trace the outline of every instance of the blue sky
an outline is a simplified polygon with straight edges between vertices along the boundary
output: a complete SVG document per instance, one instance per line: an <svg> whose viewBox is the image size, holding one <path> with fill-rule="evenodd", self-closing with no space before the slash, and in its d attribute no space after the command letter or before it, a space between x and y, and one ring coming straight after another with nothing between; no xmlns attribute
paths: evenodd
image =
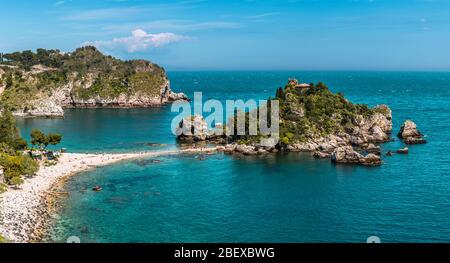
<svg viewBox="0 0 450 263"><path fill-rule="evenodd" d="M198 69L219 70L323 70L450 70L450 0L249 0L245 1L195 0L162 1L132 0L106 0L102 1L86 0L26 0L2 1L0 20L0 50L4 52L39 48L57 48L68 52L84 44L96 45L104 52L124 59L145 58L162 65L169 70L194 70Z"/></svg>

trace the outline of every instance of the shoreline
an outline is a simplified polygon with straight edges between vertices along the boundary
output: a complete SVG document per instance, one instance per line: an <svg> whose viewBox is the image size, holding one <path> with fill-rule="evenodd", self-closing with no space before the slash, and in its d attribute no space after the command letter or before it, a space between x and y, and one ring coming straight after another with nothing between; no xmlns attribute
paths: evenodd
<svg viewBox="0 0 450 263"><path fill-rule="evenodd" d="M36 175L31 178L27 178L19 190L11 188L6 192L0 195L0 234L10 242L17 243L22 243L37 242L42 239L47 222L51 215L51 205L49 205L58 193L52 191L56 186L71 176L84 171L113 164L118 162L135 159L151 157L155 157L188 153L206 153L218 151L216 147L204 148L193 148L173 150L151 151L131 153L113 153L97 154L65 153L60 157L57 164L52 166L47 167L42 165Z"/></svg>

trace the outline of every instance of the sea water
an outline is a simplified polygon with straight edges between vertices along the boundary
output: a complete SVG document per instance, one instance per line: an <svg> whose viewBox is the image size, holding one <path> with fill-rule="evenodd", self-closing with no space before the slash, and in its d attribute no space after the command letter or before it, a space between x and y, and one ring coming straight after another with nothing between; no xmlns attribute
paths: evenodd
<svg viewBox="0 0 450 263"><path fill-rule="evenodd" d="M194 91L203 91L203 99L244 99L266 99L274 96L276 88L284 85L289 77L294 77L305 83L323 81L335 92L343 92L350 101L369 105L388 104L393 111L394 141L382 145L383 152L405 147L395 136L403 120L412 119L426 136L429 144L410 146L410 154L385 157L383 166L372 168L333 164L328 160L316 160L307 154L295 153L253 157L230 156L221 154L203 156L189 155L158 157L158 163L152 159L124 162L80 174L71 178L65 187L71 196L63 200L62 209L53 223L55 229L46 240L63 242L70 236L79 236L82 242L365 242L368 236L378 236L382 242L450 242L450 158L446 150L450 148L450 73L444 72L260 72L229 72L168 72L174 89L192 96ZM62 133L64 137L62 145L71 152L127 152L137 150L155 150L179 147L170 129L172 119L177 115L168 106L154 109L67 109L65 119L32 119L18 120L22 134L26 137L33 128ZM94 192L89 189L96 185L103 186L103 192Z"/></svg>

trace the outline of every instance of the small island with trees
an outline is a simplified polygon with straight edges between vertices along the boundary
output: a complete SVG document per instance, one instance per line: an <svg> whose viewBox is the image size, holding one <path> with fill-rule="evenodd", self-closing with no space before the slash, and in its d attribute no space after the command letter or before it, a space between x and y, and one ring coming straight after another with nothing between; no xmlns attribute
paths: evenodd
<svg viewBox="0 0 450 263"><path fill-rule="evenodd" d="M185 118L180 123L180 128L185 124L191 125L191 135L181 134L178 138L182 143L205 142L219 144L218 149L227 153L236 153L246 155L258 155L281 152L310 152L317 158L329 158L336 163L358 164L366 166L377 166L382 164L382 153L380 144L391 140L392 126L392 110L386 105L379 105L371 108L363 104L355 104L346 99L342 93L334 93L322 82L315 84L300 83L295 79L290 79L284 88L278 88L274 99L279 101L280 116L279 141L271 145L264 145L260 143L264 135L249 135L247 122L245 134L238 136L236 132L231 135L227 135L228 126L224 126L223 135L217 135L211 130L206 130L207 125L202 116L191 116L190 120ZM402 126L399 136L406 144L416 144L427 143L413 122L408 120ZM407 153L407 148L395 151L399 153ZM235 123L232 127L236 127L236 115L230 121ZM394 152L390 151L385 154L390 157ZM247 121L249 112L245 112ZM258 121L271 121L258 119Z"/></svg>

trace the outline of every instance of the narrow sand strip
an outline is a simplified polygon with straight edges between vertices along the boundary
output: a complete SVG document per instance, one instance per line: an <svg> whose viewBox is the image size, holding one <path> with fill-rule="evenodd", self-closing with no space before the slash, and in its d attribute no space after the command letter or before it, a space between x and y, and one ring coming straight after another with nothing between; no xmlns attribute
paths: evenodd
<svg viewBox="0 0 450 263"><path fill-rule="evenodd" d="M182 150L152 151L146 152L118 154L90 154L64 153L60 158L57 164L49 167L42 166L35 177L26 180L19 190L11 189L0 195L0 234L11 242L29 242L40 238L39 230L43 228L49 215L48 207L46 203L47 197L53 185L61 179L79 172L91 169L97 167L104 166L121 161L139 158L153 157L186 153L214 152L217 148L206 148L202 149L193 148Z"/></svg>

